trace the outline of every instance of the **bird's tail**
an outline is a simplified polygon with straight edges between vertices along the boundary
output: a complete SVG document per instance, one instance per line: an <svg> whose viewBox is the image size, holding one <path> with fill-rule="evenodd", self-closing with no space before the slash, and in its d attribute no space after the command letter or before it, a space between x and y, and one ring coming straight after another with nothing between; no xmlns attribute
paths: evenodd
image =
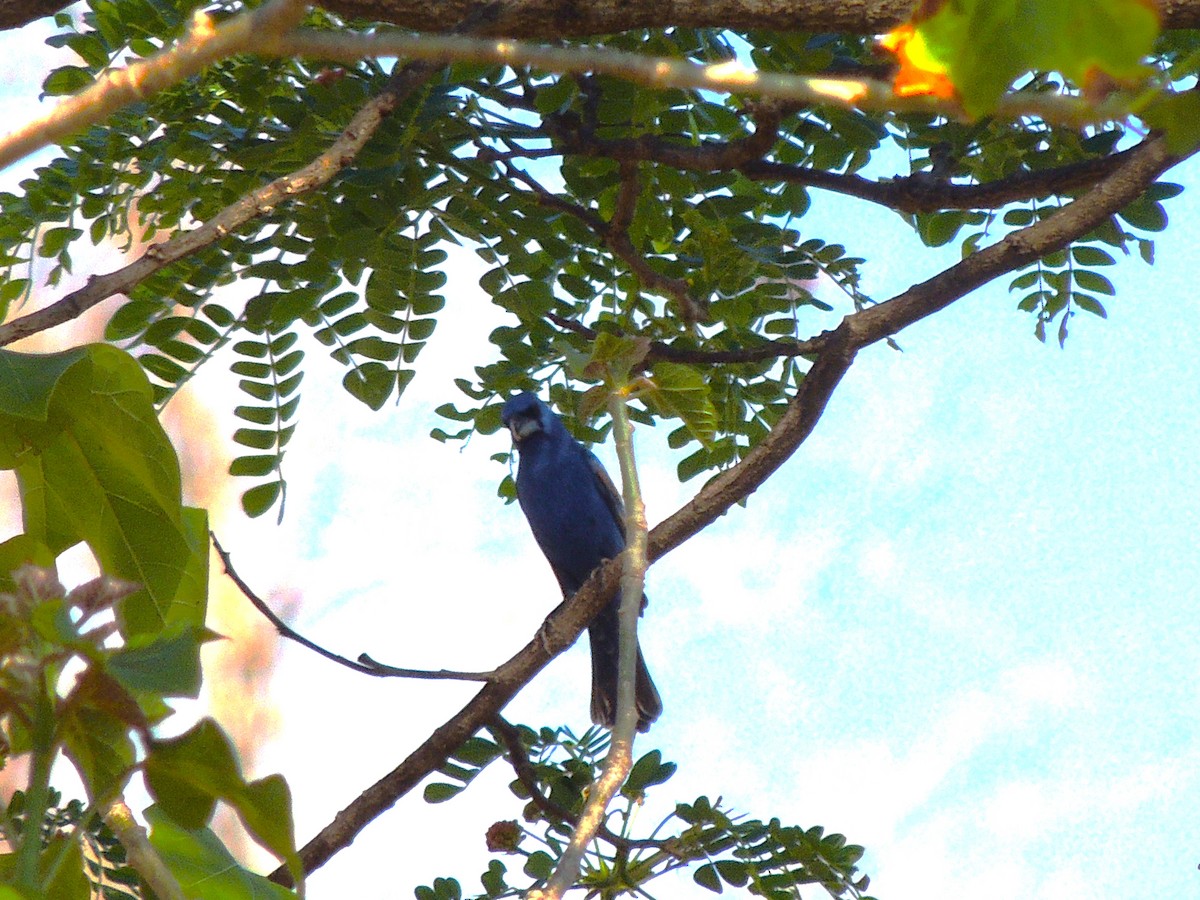
<svg viewBox="0 0 1200 900"><path fill-rule="evenodd" d="M594 723L612 729L616 718L619 647L619 635L615 601L599 615L589 628L592 663L592 684L591 715ZM662 712L662 701L648 671L639 644L636 657L636 685L635 694L638 717L637 730L644 733Z"/></svg>

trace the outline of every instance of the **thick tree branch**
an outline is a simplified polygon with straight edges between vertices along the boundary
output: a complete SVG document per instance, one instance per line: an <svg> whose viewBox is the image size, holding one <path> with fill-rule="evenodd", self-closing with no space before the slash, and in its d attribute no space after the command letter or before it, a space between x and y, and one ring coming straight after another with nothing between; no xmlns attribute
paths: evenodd
<svg viewBox="0 0 1200 900"><path fill-rule="evenodd" d="M220 59L252 50L268 53L279 36L299 22L308 6L301 0L272 0L256 10L241 13L217 25L205 11L197 9L186 37L152 57L110 70L85 89L60 101L45 114L0 139L0 169L40 148L61 140L89 124L101 121L117 110L180 82Z"/></svg>
<svg viewBox="0 0 1200 900"><path fill-rule="evenodd" d="M707 64L681 59L590 46L541 44L507 39L425 34L332 32L298 28L256 52L275 55L312 57L352 64L364 58L394 56L440 62L465 61L537 68L560 73L602 73L658 89L714 90L813 106L827 105L881 112L921 112L967 121L966 113L958 103L923 95L897 96L890 82L870 77L844 78L749 69L736 60ZM1076 127L1126 118L1130 99L1119 93L1098 102L1063 93L1019 91L1000 98L990 116L1002 122L1033 115L1046 122Z"/></svg>
<svg viewBox="0 0 1200 900"><path fill-rule="evenodd" d="M580 590L554 610L530 642L515 655L496 669L496 679L484 687L456 714L436 730L398 766L362 793L299 852L306 873L313 871L351 843L361 830L444 762L456 748L495 718L516 693L556 656L571 646L595 616L611 598L618 587L621 565L619 560L613 560L598 569ZM280 884L292 884L286 867L280 867L270 877Z"/></svg>
<svg viewBox="0 0 1200 900"><path fill-rule="evenodd" d="M1161 137L1146 141L1126 157L1123 165L1087 194L1040 223L1013 234L888 301L846 317L837 328L814 339L817 357L775 428L738 463L709 482L687 504L649 532L649 559L655 562L751 494L798 449L816 425L859 350L896 334L903 328L952 304L980 285L1045 254L1065 246L1138 197L1161 173L1180 160L1168 153ZM612 560L599 567L580 590L553 612L533 641L497 670L497 680L483 688L463 709L435 731L394 770L364 792L301 850L301 860L309 873L352 842L359 831L444 762L450 753L494 718L518 691L556 655L569 647L617 589L622 561ZM286 869L277 869L271 877L282 884L291 882Z"/></svg>
<svg viewBox="0 0 1200 900"><path fill-rule="evenodd" d="M0 4L0 30L8 30L21 27L37 19L51 15L67 7L71 4L62 0L10 0Z"/></svg>
<svg viewBox="0 0 1200 900"><path fill-rule="evenodd" d="M536 39L569 36L579 37L614 33L637 28L688 27L710 27L734 30L765 29L786 31L843 32L866 35L881 34L910 16L917 0L670 0L504 0L511 19L503 30L489 33ZM481 0L326 0L320 5L344 16L386 21L413 30L434 31L447 29L463 15L482 5ZM1165 28L1200 28L1200 0L1158 0Z"/></svg>
<svg viewBox="0 0 1200 900"><path fill-rule="evenodd" d="M1043 221L1008 236L894 298L846 317L838 328L815 339L822 344L815 361L777 425L738 464L714 478L690 502L650 532L650 555L652 562L687 540L756 490L783 462L790 458L816 425L829 399L859 350L897 334L904 328L943 309L989 281L1063 247L1082 236L1142 194L1166 170L1181 160L1169 154L1161 136L1146 140L1125 157L1122 165L1086 194Z"/></svg>
<svg viewBox="0 0 1200 900"><path fill-rule="evenodd" d="M636 28L689 27L712 27L739 30L753 29L835 31L867 35L882 33L909 17L917 0L695 0L640 0L631 3L624 0L506 0L501 4L512 16L503 28L492 26L487 33L529 38L603 35ZM319 5L345 17L387 22L414 30L443 31L452 29L462 18L489 5L488 0L326 0ZM61 0L13 0L0 5L0 29L16 28L68 6ZM1200 28L1200 0L1158 0L1165 28Z"/></svg>

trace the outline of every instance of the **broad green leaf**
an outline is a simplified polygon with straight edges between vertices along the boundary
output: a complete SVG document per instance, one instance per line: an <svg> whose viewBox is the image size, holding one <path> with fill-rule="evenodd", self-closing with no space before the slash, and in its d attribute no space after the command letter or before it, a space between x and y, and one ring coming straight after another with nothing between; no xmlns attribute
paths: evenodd
<svg viewBox="0 0 1200 900"><path fill-rule="evenodd" d="M976 117L985 116L1018 77L1032 70L1060 71L1079 86L1086 86L1100 74L1124 82L1138 82L1149 73L1143 62L1160 30L1156 9L1142 0L959 0L939 5L933 15L914 24L923 48L932 60L931 71L940 71L953 83L967 112Z"/></svg>
<svg viewBox="0 0 1200 900"><path fill-rule="evenodd" d="M54 354L29 354L0 349L0 413L43 422L47 421L51 396L61 377L73 366L88 356L88 348L77 348Z"/></svg>
<svg viewBox="0 0 1200 900"><path fill-rule="evenodd" d="M195 544L183 525L179 468L175 453L154 412L150 385L135 359L115 347L99 344L48 357L0 351L0 409L11 411L4 428L7 438L27 441L27 450L14 462L22 495L26 533L56 554L81 541L86 541L103 571L145 587L118 605L118 620L125 634L156 633L169 621L202 622L204 610L199 573L207 564L206 540ZM189 570L188 597L179 594Z"/></svg>
<svg viewBox="0 0 1200 900"><path fill-rule="evenodd" d="M105 669L131 692L146 692L166 696L197 697L201 684L199 657L199 646L209 635L202 629L192 625L176 625L155 636L135 635L106 661Z"/></svg>
<svg viewBox="0 0 1200 900"><path fill-rule="evenodd" d="M1189 155L1200 143L1200 97L1193 90L1176 94L1167 94L1159 98L1144 111L1141 117L1151 127L1165 131L1168 149L1179 155Z"/></svg>
<svg viewBox="0 0 1200 900"><path fill-rule="evenodd" d="M716 411L712 403L708 386L702 373L697 368L677 363L662 362L654 365L646 387L639 390L638 395L645 398L661 415L678 417L683 420L690 433L706 447L710 447L715 437L718 421Z"/></svg>
<svg viewBox="0 0 1200 900"><path fill-rule="evenodd" d="M150 842L189 898L219 898L223 900L279 900L295 898L297 894L241 867L213 832L207 828L187 829L176 822L159 806L152 806L144 812L150 827Z"/></svg>
<svg viewBox="0 0 1200 900"><path fill-rule="evenodd" d="M582 370L583 377L602 380L613 387L621 388L627 383L632 369L643 361L650 348L649 338L618 336L602 331L596 338L592 353Z"/></svg>
<svg viewBox="0 0 1200 900"><path fill-rule="evenodd" d="M176 738L152 742L144 766L147 782L152 795L165 813L185 828L197 831L210 820L217 799L233 807L252 836L287 864L295 879L300 879L302 874L294 840L290 792L283 778L275 774L249 783L244 780L232 743L214 720L204 719L189 731Z"/></svg>

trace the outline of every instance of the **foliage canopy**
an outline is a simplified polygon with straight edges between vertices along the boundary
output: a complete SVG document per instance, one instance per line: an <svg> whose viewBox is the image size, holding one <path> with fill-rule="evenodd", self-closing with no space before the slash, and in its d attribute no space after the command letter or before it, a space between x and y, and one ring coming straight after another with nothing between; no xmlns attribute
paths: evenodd
<svg viewBox="0 0 1200 900"><path fill-rule="evenodd" d="M26 532L0 545L6 608L0 701L8 752L34 754L31 788L7 810L5 833L17 851L0 861L23 895L82 896L80 846L137 845L123 822L97 823L139 767L157 800L150 843L175 877L230 866L207 824L216 800L228 801L283 864L278 881L297 880L354 836L328 833L297 850L282 778L246 782L220 728L208 720L171 742L153 736L169 697L196 695L207 586L205 512L182 505L177 457L156 415L206 365L228 365L240 380L232 475L250 480L242 504L252 517L283 506L288 441L301 426L306 347L320 345L343 367L346 393L375 410L403 395L446 308L446 269L456 253L476 253L489 267L479 286L508 317L492 334L493 358L467 361L432 436L445 442L498 431L501 402L515 391L544 389L581 439L600 441L611 427L597 416L613 390L630 397L635 420L671 419L680 479L711 476L695 503L650 534L650 556L658 558L757 487L807 436L858 350L893 336L993 279L1004 278L1038 339L1066 342L1074 315L1104 316L1115 290L1106 272L1127 256L1153 262L1153 242L1180 187L1157 179L1200 143L1196 32L1164 29L1153 6L1139 1L927 4L880 47L870 27L797 31L686 22L583 35L563 24L570 64L529 66L539 48L484 39L525 29L517 3L464 4L453 39L414 61L385 64L387 40L412 40L344 4L254 3L90 0L80 14L57 12L51 44L77 56L45 77L45 95L92 97L47 160L0 203L0 345L46 329L120 293L101 343L38 356L0 349L0 460L19 477ZM776 898L813 883L836 896L858 896L868 884L855 867L862 851L838 835L737 818L703 798L678 807L676 842L609 834L584 883L607 894L638 890L652 876L696 861L695 881L717 892L725 884ZM549 657L529 652L524 668L424 744L391 799L437 767L454 782L427 787L427 800L450 800L486 765L507 754L546 848L559 850L597 765L601 736L511 728L497 710ZM962 261L892 299L867 295L853 235L817 232L808 216L816 190L892 208L930 248L957 244ZM137 258L31 313L29 300L61 285L84 243L115 242ZM30 823L55 813L48 766L59 751L72 758L89 790L89 808L68 815L76 830ZM110 578L68 592L45 567L82 540ZM642 757L625 788L630 802L671 774L654 753ZM236 869L224 897L291 893ZM131 102L111 102L127 65L153 86ZM536 884L550 876L551 854L526 852L525 874ZM227 38L231 50L193 73L186 59ZM583 589L573 638L607 595ZM123 644L84 624L111 608ZM489 897L512 893L499 863L482 880ZM458 883L441 879L417 896L457 898ZM71 659L85 664L72 688L58 684ZM633 71L622 53L658 60L657 69Z"/></svg>

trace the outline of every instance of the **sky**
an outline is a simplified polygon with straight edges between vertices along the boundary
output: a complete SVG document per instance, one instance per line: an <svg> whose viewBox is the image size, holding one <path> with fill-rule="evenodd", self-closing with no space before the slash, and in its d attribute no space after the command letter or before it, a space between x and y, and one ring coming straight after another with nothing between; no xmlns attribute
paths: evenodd
<svg viewBox="0 0 1200 900"><path fill-rule="evenodd" d="M756 495L651 569L640 641L666 706L663 718L636 744L680 765L676 777L650 794L645 824L704 793L749 816L839 831L868 850L861 865L880 899L1200 896L1199 626L1197 622L1200 381L1197 377L1193 235L1200 232L1199 167L1194 161L1168 174L1190 190L1167 204L1172 226L1159 240L1153 268L1131 258L1109 271L1118 291L1106 321L1077 315L1065 350L1040 343L1002 284L988 286L900 336L903 353L879 346L861 353L809 441ZM362 651L399 666L489 669L524 645L559 599L557 587L516 506L496 499L505 435L475 436L466 447L433 442L434 407L457 396L451 380L493 357L485 337L504 318L476 283L485 266L465 251L450 259L446 311L403 400L375 414L343 394L340 369L319 350L310 355L296 435L287 455L288 509L283 524L221 512L216 525L250 584L303 597L291 624L308 636L351 657ZM257 762L257 774L281 771L293 786L299 839L309 838L471 696L471 685L367 679L287 645L270 686L280 724ZM505 791L512 774L497 763L455 802L428 807L414 791L309 881L311 899L409 897L414 886L453 875L472 893L487 862L482 833L493 820L519 817L520 805ZM953 263L957 251L925 249L895 215L861 202L815 194L810 231L869 259L863 289L879 300ZM554 662L505 711L512 722L588 726L588 652L582 643ZM673 513L700 484L679 484L664 429L637 428L635 442L651 525ZM197 389L228 407L229 376L215 370ZM676 881L661 896L696 896L696 887ZM596 449L615 476L614 454Z"/></svg>

